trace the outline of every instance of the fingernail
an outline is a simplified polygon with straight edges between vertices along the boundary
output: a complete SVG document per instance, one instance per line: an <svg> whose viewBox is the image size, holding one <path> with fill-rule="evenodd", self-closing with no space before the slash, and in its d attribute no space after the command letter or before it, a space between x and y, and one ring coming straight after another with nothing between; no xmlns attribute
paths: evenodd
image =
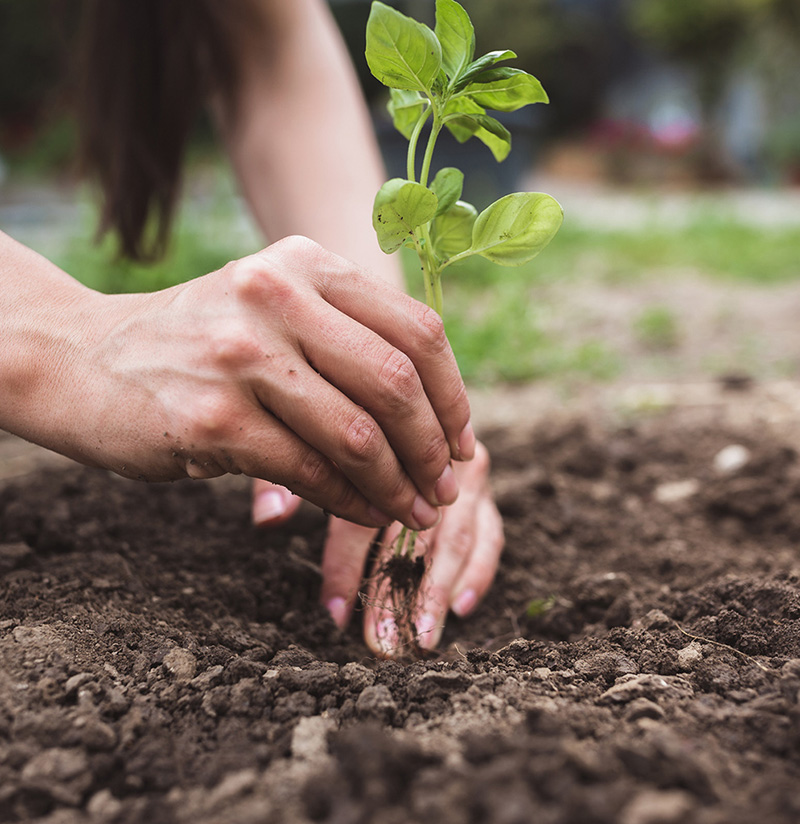
<svg viewBox="0 0 800 824"><path fill-rule="evenodd" d="M388 655L396 652L399 645L399 633L395 622L393 618L387 617L378 622L376 626L376 639L382 653Z"/></svg>
<svg viewBox="0 0 800 824"><path fill-rule="evenodd" d="M287 512L287 496L291 494L287 490L286 494L276 489L270 489L258 495L255 499L253 505L253 520L256 525L262 525L282 516Z"/></svg>
<svg viewBox="0 0 800 824"><path fill-rule="evenodd" d="M473 458L475 453L476 439L471 422L468 422L459 436L458 441L458 445L459 455L462 460L469 460Z"/></svg>
<svg viewBox="0 0 800 824"><path fill-rule="evenodd" d="M477 602L477 593L472 589L467 589L458 595L452 604L451 608L454 613L462 618L472 611Z"/></svg>
<svg viewBox="0 0 800 824"><path fill-rule="evenodd" d="M367 514L372 519L376 526L387 526L394 521L393 519L373 506L369 506Z"/></svg>
<svg viewBox="0 0 800 824"><path fill-rule="evenodd" d="M420 530L428 529L434 526L438 523L440 516L439 510L430 505L420 494L415 499L411 514L412 518L415 523L410 525L414 528Z"/></svg>
<svg viewBox="0 0 800 824"><path fill-rule="evenodd" d="M435 492L436 498L439 504L445 505L453 503L456 499L458 495L458 484L452 468L448 463L448 465L438 480L435 485Z"/></svg>
<svg viewBox="0 0 800 824"><path fill-rule="evenodd" d="M441 637L443 627L441 623L436 620L435 616L429 613L422 613L415 622L418 635L418 643L424 649L432 650L436 647Z"/></svg>
<svg viewBox="0 0 800 824"><path fill-rule="evenodd" d="M334 597L325 604L326 608L337 627L343 630L346 625L348 616L347 603L345 599L341 597Z"/></svg>

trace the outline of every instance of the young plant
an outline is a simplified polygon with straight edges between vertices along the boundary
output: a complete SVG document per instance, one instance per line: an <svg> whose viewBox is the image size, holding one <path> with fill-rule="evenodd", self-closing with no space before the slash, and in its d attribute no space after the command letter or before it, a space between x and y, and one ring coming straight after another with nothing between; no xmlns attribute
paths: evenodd
<svg viewBox="0 0 800 824"><path fill-rule="evenodd" d="M475 31L468 14L456 0L436 0L435 30L376 0L372 4L366 32L366 58L372 74L390 89L389 110L395 126L408 140L406 177L388 180L376 195L372 219L382 251L392 254L405 245L416 249L424 279L426 301L441 315L443 310L442 272L450 266L475 254L503 266L516 266L531 260L549 243L563 220L562 208L550 195L528 192L508 194L478 213L475 207L461 200L464 176L457 168L443 168L430 180L434 147L444 128L462 143L473 137L484 143L498 162L505 160L511 148L510 132L486 111L512 112L530 104L549 101L538 79L522 70L498 65L517 56L510 50L493 51L475 59ZM398 538L388 575L401 643L407 643L401 622L412 628L413 611L421 579L420 563L413 563L417 533L404 529ZM422 162L418 162L419 144L429 123ZM400 559L407 559L417 573L402 572Z"/></svg>

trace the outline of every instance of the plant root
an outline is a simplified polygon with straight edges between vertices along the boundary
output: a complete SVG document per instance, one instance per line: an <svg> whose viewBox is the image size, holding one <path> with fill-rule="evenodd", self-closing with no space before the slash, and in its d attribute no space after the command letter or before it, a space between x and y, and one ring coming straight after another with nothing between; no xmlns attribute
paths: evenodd
<svg viewBox="0 0 800 824"><path fill-rule="evenodd" d="M419 659L429 654L419 645L419 635L416 624L420 595L427 564L423 555L414 557L393 553L382 562L368 581L360 597L363 605L375 608L377 612L389 612L392 618L390 631L386 629L386 619L376 619L380 625L375 627L375 635L385 644L387 656L397 659ZM368 596L367 592L375 593Z"/></svg>

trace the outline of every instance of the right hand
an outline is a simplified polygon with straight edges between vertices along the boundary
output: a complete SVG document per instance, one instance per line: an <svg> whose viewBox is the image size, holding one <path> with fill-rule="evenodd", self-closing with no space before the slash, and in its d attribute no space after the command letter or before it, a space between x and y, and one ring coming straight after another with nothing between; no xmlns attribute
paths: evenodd
<svg viewBox="0 0 800 824"><path fill-rule="evenodd" d="M290 237L197 280L150 295L100 296L87 335L90 344L61 362L60 389L69 396L60 450L89 464L103 466L122 475L151 481L239 473L276 482L343 519L375 528L397 520L415 530L437 523L439 506L453 503L458 491L450 460L470 460L474 453L466 392L437 313L304 238Z"/></svg>

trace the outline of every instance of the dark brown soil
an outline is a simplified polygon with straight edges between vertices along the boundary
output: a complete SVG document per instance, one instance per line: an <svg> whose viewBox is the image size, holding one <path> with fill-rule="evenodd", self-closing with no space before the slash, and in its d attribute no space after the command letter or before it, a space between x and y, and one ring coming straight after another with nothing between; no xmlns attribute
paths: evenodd
<svg viewBox="0 0 800 824"><path fill-rule="evenodd" d="M323 517L310 511L281 531L260 534L249 527L247 489L238 481L147 486L81 468L40 469L0 485L0 822L271 822L436 822L440 824L768 824L800 821L800 460L791 445L759 428L731 431L713 421L690 423L665 415L628 426L597 430L583 421L549 421L532 432L504 429L484 434L494 456L497 496L506 522L508 546L498 579L485 603L468 620L450 620L439 659L407 664L374 660L362 644L358 624L343 635L317 604ZM715 468L715 456L730 443L747 447L750 458L737 470Z"/></svg>

